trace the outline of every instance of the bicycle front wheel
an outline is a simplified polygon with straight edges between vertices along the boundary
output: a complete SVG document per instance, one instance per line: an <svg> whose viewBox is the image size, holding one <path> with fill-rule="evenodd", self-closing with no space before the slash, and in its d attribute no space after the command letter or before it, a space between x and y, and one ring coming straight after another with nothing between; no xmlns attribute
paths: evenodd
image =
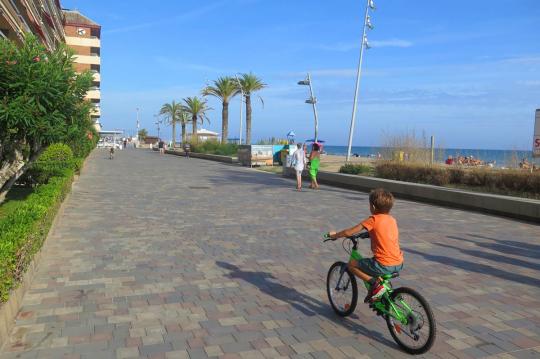
<svg viewBox="0 0 540 359"><path fill-rule="evenodd" d="M426 299L419 293L411 288L401 287L393 291L390 298L395 307L396 315L406 317L406 325L391 316L386 317L388 328L393 338L400 347L410 354L421 354L425 353L431 348L434 343L436 335L436 322L432 311Z"/></svg>
<svg viewBox="0 0 540 359"><path fill-rule="evenodd" d="M356 280L353 274L352 274L346 269L347 264L343 262L336 262L330 267L327 278L327 292L330 303L333 309L339 316L346 317L353 313L356 307L358 299L358 289Z"/></svg>

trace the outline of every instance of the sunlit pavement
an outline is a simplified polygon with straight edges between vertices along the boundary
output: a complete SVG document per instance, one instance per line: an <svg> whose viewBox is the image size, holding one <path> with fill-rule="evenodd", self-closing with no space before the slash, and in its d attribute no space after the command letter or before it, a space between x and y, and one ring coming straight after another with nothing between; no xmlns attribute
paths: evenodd
<svg viewBox="0 0 540 359"><path fill-rule="evenodd" d="M93 152L65 207L54 232L47 241L34 283L26 294L11 339L0 354L1 358L207 358L271 358L276 357L317 358L406 357L393 341L384 322L362 303L350 319L335 317L326 299L325 280L330 263L348 258L339 243L321 244L321 233L354 224L368 214L367 194L328 187L296 193L293 181L253 170L206 161L163 155L145 150L120 150L112 161L104 149ZM435 346L425 357L461 358L495 356L503 358L540 358L540 226L493 216L398 200L393 213L398 220L406 262L402 275L393 286L409 285L426 295L434 310L439 328ZM368 242L361 245L361 252L369 254Z"/></svg>

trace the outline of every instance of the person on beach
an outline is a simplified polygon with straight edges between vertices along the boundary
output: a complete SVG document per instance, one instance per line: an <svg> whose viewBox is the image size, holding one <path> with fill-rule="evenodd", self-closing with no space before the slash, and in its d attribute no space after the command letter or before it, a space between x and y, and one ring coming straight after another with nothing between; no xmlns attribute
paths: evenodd
<svg viewBox="0 0 540 359"><path fill-rule="evenodd" d="M319 187L317 180L317 176L319 168L320 162L320 146L317 142L312 145L312 150L309 157L310 162L310 166L309 170L311 181L311 185L308 187L314 189L318 189Z"/></svg>
<svg viewBox="0 0 540 359"><path fill-rule="evenodd" d="M394 204L394 197L390 192L381 188L371 190L369 197L369 207L371 215L360 223L350 228L337 232L329 232L328 234L332 240L353 235L365 229L369 232L371 247L373 254L373 258L363 258L359 260L350 260L348 264L348 269L355 275L371 285L363 302L371 302L380 298L387 289L381 285L381 276L402 270L404 258L399 243L399 234L396 220L389 214Z"/></svg>
<svg viewBox="0 0 540 359"><path fill-rule="evenodd" d="M306 165L306 157L301 143L297 143L297 150L294 152L293 157L293 167L295 168L296 174L297 184L296 189L301 192L302 182L302 173Z"/></svg>

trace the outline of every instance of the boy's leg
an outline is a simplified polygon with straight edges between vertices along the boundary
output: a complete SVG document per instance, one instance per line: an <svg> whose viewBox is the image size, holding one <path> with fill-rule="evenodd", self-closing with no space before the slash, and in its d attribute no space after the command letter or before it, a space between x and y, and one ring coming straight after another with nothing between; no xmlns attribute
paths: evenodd
<svg viewBox="0 0 540 359"><path fill-rule="evenodd" d="M365 281L369 282L372 278L371 276L361 271L358 267L358 261L354 260L350 260L348 264L348 268L351 273Z"/></svg>

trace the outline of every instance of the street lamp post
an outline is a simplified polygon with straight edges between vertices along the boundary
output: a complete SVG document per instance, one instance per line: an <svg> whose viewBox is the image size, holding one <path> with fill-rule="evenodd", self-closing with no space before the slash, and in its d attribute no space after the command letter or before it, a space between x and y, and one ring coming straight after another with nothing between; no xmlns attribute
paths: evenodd
<svg viewBox="0 0 540 359"><path fill-rule="evenodd" d="M137 116L137 126L136 141L136 145L139 146L139 131L140 127L139 116L139 108L136 108Z"/></svg>
<svg viewBox="0 0 540 359"><path fill-rule="evenodd" d="M160 120L156 120L155 124L157 125L158 137L158 141L161 140L160 137L160 125L162 121ZM159 115L154 115L154 118L159 118Z"/></svg>
<svg viewBox="0 0 540 359"><path fill-rule="evenodd" d="M317 100L315 96L314 97L314 93L312 85L312 81L309 72L306 79L298 82L298 85L302 85L309 86L310 92L310 98L305 101L307 104L311 104L313 108L315 124L314 138L315 142L318 142L318 115L316 106Z"/></svg>
<svg viewBox="0 0 540 359"><path fill-rule="evenodd" d="M369 44L367 40L367 33L366 35L368 29L373 29L370 18L369 13L369 9L374 10L375 8L373 0L367 0L363 29L362 41L361 42L360 54L357 72L357 77L354 98L352 114L348 144L348 147L346 161L350 161L352 145L356 114L357 110L357 103L360 83L362 62L363 60L364 49L370 49Z"/></svg>
<svg viewBox="0 0 540 359"><path fill-rule="evenodd" d="M243 106L244 100L243 102L244 96L244 92L240 81L237 74L235 75L240 91L241 91L240 110L240 117L239 136L239 143L241 146L242 142L243 120Z"/></svg>

